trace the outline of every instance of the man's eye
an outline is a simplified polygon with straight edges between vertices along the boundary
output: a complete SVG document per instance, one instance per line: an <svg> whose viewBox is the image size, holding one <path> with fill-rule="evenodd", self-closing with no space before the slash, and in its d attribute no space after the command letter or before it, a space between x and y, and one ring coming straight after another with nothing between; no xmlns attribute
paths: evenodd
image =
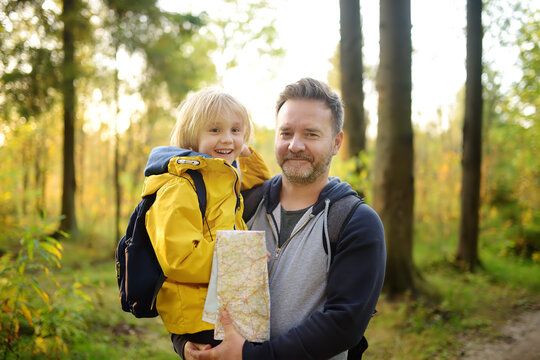
<svg viewBox="0 0 540 360"><path fill-rule="evenodd" d="M290 132L282 132L280 133L281 137L286 137L290 136Z"/></svg>

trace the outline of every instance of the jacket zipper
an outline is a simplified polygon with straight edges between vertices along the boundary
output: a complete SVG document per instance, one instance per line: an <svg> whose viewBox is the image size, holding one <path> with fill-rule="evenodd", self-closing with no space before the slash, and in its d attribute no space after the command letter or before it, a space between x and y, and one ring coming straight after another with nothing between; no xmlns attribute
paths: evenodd
<svg viewBox="0 0 540 360"><path fill-rule="evenodd" d="M308 218L306 220L298 229L291 234L287 240L283 243L281 247L278 246L279 242L279 236L275 236L276 242L276 251L274 256L274 260L271 267L269 271L269 277L270 277L273 271L275 265L280 255L285 248L290 242L292 238L304 228L307 224L314 216L313 214L310 214Z"/></svg>
<svg viewBox="0 0 540 360"><path fill-rule="evenodd" d="M236 219L237 213L240 207L240 198L238 188L237 190L238 184L238 180L239 180L237 172L233 169L232 165L231 165L226 162L225 161L225 165L228 166L233 173L235 177L233 188L236 198L235 211L234 209L235 219L235 223L233 227L236 231Z"/></svg>

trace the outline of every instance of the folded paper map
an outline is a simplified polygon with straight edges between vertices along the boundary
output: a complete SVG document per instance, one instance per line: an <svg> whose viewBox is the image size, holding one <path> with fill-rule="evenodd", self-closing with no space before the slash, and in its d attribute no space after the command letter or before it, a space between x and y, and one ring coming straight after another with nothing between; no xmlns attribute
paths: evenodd
<svg viewBox="0 0 540 360"><path fill-rule="evenodd" d="M216 242L210 282L203 316L203 320L215 324L214 338L221 340L225 337L223 328L217 319L220 312L225 309L229 312L237 331L249 341L261 342L269 339L269 326L270 304L268 284L267 261L267 254L264 231L218 230L216 234Z"/></svg>

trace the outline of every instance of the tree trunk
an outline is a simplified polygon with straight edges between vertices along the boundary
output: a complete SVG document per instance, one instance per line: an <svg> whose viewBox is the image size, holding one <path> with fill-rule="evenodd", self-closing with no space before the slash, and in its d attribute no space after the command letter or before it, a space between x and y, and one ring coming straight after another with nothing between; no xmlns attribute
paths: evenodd
<svg viewBox="0 0 540 360"><path fill-rule="evenodd" d="M115 219L114 223L115 229L115 238L113 242L116 246L116 244L120 238L120 227L121 205L121 188L119 180L120 172L120 156L119 145L120 139L118 131L118 119L120 111L119 102L120 93L119 95L120 88L118 72L118 64L116 64L114 75L115 76L114 81L115 103L116 108L114 124L114 162L113 185L115 193ZM115 54L118 54L118 45L116 42L115 47Z"/></svg>
<svg viewBox="0 0 540 360"><path fill-rule="evenodd" d="M43 218L46 214L45 204L46 194L46 177L45 166L43 165L47 163L47 152L45 146L46 136L45 132L46 130L46 124L43 124L38 134L38 138L36 142L34 157L35 181L35 185L36 189L40 189L36 199L35 208L39 216ZM46 120L42 119L42 123Z"/></svg>
<svg viewBox="0 0 540 360"><path fill-rule="evenodd" d="M467 44L466 67L467 75L466 84L465 115L463 129L462 182L461 195L461 211L459 241L456 260L472 271L479 262L478 253L479 206L480 198L481 162L482 130L482 109L483 105L482 98L482 39L483 33L481 16L482 12L482 0L467 0Z"/></svg>
<svg viewBox="0 0 540 360"><path fill-rule="evenodd" d="M64 54L62 87L63 97L64 125L63 164L63 181L62 204L62 213L64 217L61 222L60 229L70 234L75 234L77 231L77 224L75 210L75 193L76 189L74 156L75 132L75 108L76 100L74 83L76 75L76 69L74 55L75 50L74 39L74 28L73 24L76 19L75 0L63 0L63 7L62 18L64 23L63 32L63 50Z"/></svg>
<svg viewBox="0 0 540 360"><path fill-rule="evenodd" d="M378 111L379 115L374 168L374 206L383 221L387 245L387 269L384 290L391 298L403 294L409 290L415 292L414 270L412 258L413 238L413 208L414 200L413 155L413 135L411 119L411 32L410 1L380 0L380 62L377 83L379 98Z"/></svg>
<svg viewBox="0 0 540 360"><path fill-rule="evenodd" d="M360 5L359 0L340 0L340 32L341 36L340 49L341 87L344 106L345 120L344 124L348 154L348 156L355 157L366 148L366 144L365 131L366 127L364 113L363 72L362 49L362 33L361 28Z"/></svg>
<svg viewBox="0 0 540 360"><path fill-rule="evenodd" d="M30 170L28 166L27 166L30 161L29 158L32 156L27 153L31 152L31 148L27 145L26 140L24 142L25 144L22 149L21 154L22 152L22 176L21 209L21 214L26 217L28 210L28 199L31 198L28 194L30 186L29 184L30 180L30 173L29 175Z"/></svg>

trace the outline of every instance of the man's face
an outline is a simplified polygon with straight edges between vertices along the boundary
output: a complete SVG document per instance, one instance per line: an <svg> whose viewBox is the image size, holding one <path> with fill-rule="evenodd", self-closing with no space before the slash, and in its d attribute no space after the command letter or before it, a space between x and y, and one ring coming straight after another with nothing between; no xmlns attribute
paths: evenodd
<svg viewBox="0 0 540 360"><path fill-rule="evenodd" d="M341 132L334 137L332 133L332 114L330 109L323 101L307 99L290 99L285 102L277 114L277 122L275 144L276 159L284 175L291 183L302 184L310 184L321 178L321 176L327 177L332 156L337 153L342 143L343 133Z"/></svg>

